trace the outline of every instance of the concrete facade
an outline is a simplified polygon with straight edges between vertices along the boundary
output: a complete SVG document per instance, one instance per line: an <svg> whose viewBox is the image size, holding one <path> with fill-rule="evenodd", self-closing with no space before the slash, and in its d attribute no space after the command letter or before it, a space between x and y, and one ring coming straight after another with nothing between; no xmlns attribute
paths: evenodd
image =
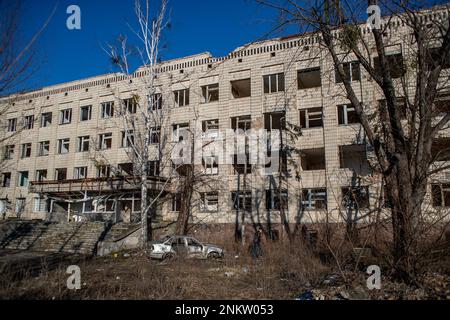
<svg viewBox="0 0 450 320"><path fill-rule="evenodd" d="M255 43L238 48L225 57L217 58L205 53L161 63L157 68L157 91L162 94L162 108L166 111L167 121L160 133L170 138L176 124L189 124L189 128L202 127L203 121L218 120L218 127L221 132L232 127L236 117L250 117L252 129L265 127L267 114L283 112L287 122L294 127L302 127L296 139L285 134L285 143L300 151L288 157L288 176L282 179L288 201L286 213L290 222L320 222L329 219L336 221L345 214L344 199L347 187L358 186L362 210L380 206L380 179L369 167L373 155L365 143L363 130L358 123L351 123L353 115L342 85L337 81L333 64L325 49L319 46L317 35L306 34ZM34 128L17 131L3 143L3 151L7 145L14 145L14 153L11 159L2 161L2 184L9 173L10 183L1 185L0 198L5 216L16 216L19 211L23 218L47 219L53 215L60 220L77 218L86 214L104 219L133 220L133 212L138 216L139 207L138 192L112 188L103 198L98 186L98 154L113 167L130 162L122 142L118 108L121 99L128 99L134 95L145 96L146 68L140 68L133 75L111 74L43 88L29 93L7 97L1 101L13 103L6 115L6 121L16 118L19 124L25 116L34 115ZM271 176L260 175L253 167L251 173L237 175L231 164L219 164L217 169L209 170L213 183L202 187L207 194L211 211L205 210L204 200L200 199L194 210L194 221L221 223L235 223L236 211L232 193L247 188L251 197L251 211L246 213L246 220L265 222L269 218L279 223L279 211L276 204L268 200L272 183L279 181L278 174ZM382 95L363 68L351 63L356 58L349 55L342 59L353 72L355 90L371 109L376 107ZM387 40L392 54L400 53L406 66L412 51L408 30L399 20L393 19ZM60 193L51 193L49 202L49 192L37 193L39 184L30 187L37 178L37 170L47 170L46 178ZM159 214L166 220L177 218L176 205L169 200L161 204ZM112 133L110 149L92 153L92 144L99 144L103 133ZM219 84L218 101L205 102L204 86ZM179 106L175 99L175 91L188 89L189 105ZM78 151L78 137L90 136L91 151ZM102 113L109 112L101 104L114 102L114 116L103 120ZM48 155L39 155L40 142L50 142ZM89 119L81 122L82 108L90 105ZM43 115L50 112L52 121L48 126L42 126ZM63 125L60 119L70 116L61 111L71 108L71 121ZM406 67L406 78L414 85L414 73ZM61 154L61 147L65 151L64 139L69 139L69 152ZM66 177L62 171L61 181L57 182L57 169L66 169ZM446 178L445 172L434 178L437 182ZM239 86L242 97L238 97L233 85ZM31 154L21 150L31 143ZM162 168L160 175L164 177L169 168ZM368 27L362 26L363 34L369 34ZM155 189L161 188L160 180L155 182ZM85 196L90 199L84 202L78 200ZM79 199L68 204L65 199ZM38 205L38 197L45 199ZM104 205L101 201L114 201ZM372 53L377 54L374 46Z"/></svg>

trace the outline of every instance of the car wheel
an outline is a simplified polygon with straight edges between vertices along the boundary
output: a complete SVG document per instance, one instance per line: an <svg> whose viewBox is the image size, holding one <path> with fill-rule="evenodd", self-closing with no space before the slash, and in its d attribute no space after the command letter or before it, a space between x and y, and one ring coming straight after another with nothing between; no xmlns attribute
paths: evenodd
<svg viewBox="0 0 450 320"><path fill-rule="evenodd" d="M173 260L175 258L175 254L173 253L168 253L163 256L163 260Z"/></svg>
<svg viewBox="0 0 450 320"><path fill-rule="evenodd" d="M210 252L207 256L207 258L212 260L219 259L220 257L220 255L216 252Z"/></svg>

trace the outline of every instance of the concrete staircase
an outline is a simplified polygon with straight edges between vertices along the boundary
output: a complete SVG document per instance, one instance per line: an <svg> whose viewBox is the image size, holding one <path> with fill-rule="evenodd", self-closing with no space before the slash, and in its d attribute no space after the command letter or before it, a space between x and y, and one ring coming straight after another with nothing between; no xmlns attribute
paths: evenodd
<svg viewBox="0 0 450 320"><path fill-rule="evenodd" d="M61 223L55 223L31 220L7 220L0 223L0 249L24 250L37 251L74 253L86 255L92 255L96 254L97 244L104 236L108 226L103 222Z"/></svg>

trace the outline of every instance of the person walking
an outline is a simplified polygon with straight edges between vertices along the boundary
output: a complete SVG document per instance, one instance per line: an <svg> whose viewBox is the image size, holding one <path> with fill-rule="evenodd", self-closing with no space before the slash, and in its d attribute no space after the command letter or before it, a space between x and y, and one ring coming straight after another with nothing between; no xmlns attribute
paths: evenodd
<svg viewBox="0 0 450 320"><path fill-rule="evenodd" d="M251 254L253 259L256 259L263 255L262 250L261 243L262 229L259 227L258 227L254 235L251 248Z"/></svg>

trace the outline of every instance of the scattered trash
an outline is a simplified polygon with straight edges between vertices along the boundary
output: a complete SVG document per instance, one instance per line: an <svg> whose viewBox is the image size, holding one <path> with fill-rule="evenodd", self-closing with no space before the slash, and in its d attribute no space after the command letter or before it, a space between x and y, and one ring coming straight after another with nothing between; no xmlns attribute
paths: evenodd
<svg viewBox="0 0 450 320"><path fill-rule="evenodd" d="M225 272L225 276L230 277L231 277L236 273L232 272Z"/></svg>
<svg viewBox="0 0 450 320"><path fill-rule="evenodd" d="M116 276L116 280L120 280L120 277L118 276Z"/></svg>
<svg viewBox="0 0 450 320"><path fill-rule="evenodd" d="M297 297L296 296L295 300L303 300L301 301L308 300L314 300L314 296L312 291L308 290L301 294Z"/></svg>
<svg viewBox="0 0 450 320"><path fill-rule="evenodd" d="M116 254L115 252L113 255L114 258L117 258L118 256L117 252Z"/></svg>
<svg viewBox="0 0 450 320"><path fill-rule="evenodd" d="M257 288L258 291L262 291L264 289L260 287Z"/></svg>
<svg viewBox="0 0 450 320"><path fill-rule="evenodd" d="M246 266L245 265L242 269L243 273L248 273L249 272L249 268Z"/></svg>
<svg viewBox="0 0 450 320"><path fill-rule="evenodd" d="M124 253L123 256L126 257L130 257L130 254L128 253Z"/></svg>

